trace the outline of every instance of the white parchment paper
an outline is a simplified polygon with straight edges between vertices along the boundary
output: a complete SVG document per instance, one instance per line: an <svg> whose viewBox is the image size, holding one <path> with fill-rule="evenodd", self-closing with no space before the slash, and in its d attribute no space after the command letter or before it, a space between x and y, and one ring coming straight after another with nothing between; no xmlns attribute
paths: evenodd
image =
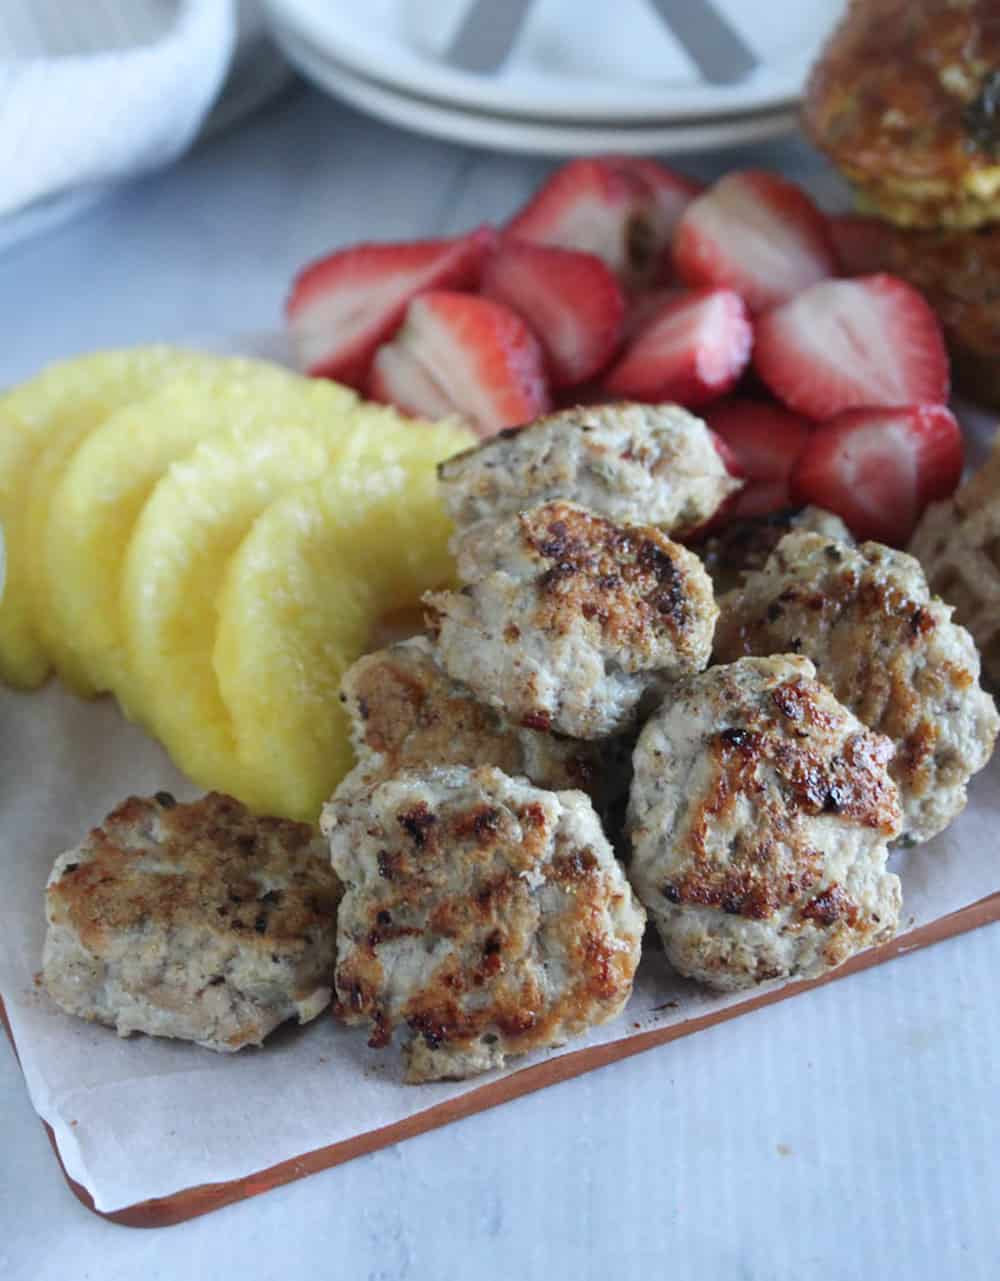
<svg viewBox="0 0 1000 1281"><path fill-rule="evenodd" d="M339 1028L325 1015L307 1027L282 1030L263 1048L225 1057L182 1043L138 1037L122 1042L109 1030L72 1019L54 1007L36 983L44 932L43 888L55 854L72 845L125 795L170 788L183 798L195 795L155 743L122 719L111 699L85 704L54 683L34 695L0 692L0 860L5 871L0 906L0 985L34 1107L53 1128L67 1171L90 1191L98 1208L108 1211L202 1183L231 1180L323 1146L390 1124L483 1083L403 1086L394 1051L369 1051L363 1032ZM973 784L971 805L947 833L930 844L892 856L904 886L904 928L923 924L1000 890L997 826L1000 815L1000 757ZM622 1018L565 1048L572 1051L706 1014L742 998L717 998L669 975L662 953L650 951L643 962L634 997ZM544 1056L519 1061L521 1067Z"/></svg>
<svg viewBox="0 0 1000 1281"><path fill-rule="evenodd" d="M326 1016L303 1028L282 1029L263 1048L225 1057L183 1043L140 1037L122 1042L111 1031L64 1016L37 984L44 933L44 886L53 861L126 796L168 788L184 799L196 795L156 743L123 719L111 698L89 703L72 697L53 680L44 690L26 695L0 689L0 987L33 1105L52 1128L67 1172L90 1192L98 1209L110 1211L200 1184L230 1181L322 1147L383 1127L476 1088L499 1074L466 1082L413 1087L402 1085L396 1050L370 1051L363 1032L341 1028ZM970 806L946 833L928 845L894 854L891 865L902 877L904 896L903 932L959 910L1000 890L1000 756L972 783ZM746 1001L746 996L717 997L671 975L661 953L650 950L641 965L634 995L623 1017L560 1050L515 1061L512 1072L545 1058L676 1024ZM992 417L964 415L974 457L995 429ZM280 358L280 346L242 342L233 346Z"/></svg>

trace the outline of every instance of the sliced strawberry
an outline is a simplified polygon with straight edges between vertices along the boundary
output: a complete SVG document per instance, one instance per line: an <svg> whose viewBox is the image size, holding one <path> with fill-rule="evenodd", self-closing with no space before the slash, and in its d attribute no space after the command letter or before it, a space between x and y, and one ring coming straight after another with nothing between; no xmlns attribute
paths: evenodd
<svg viewBox="0 0 1000 1281"><path fill-rule="evenodd" d="M816 285L759 318L756 324L754 365L762 380L790 408L822 420L853 407L945 402L949 383L947 356L938 320L920 293L901 280L884 274L852 279L829 280Z"/></svg>
<svg viewBox="0 0 1000 1281"><path fill-rule="evenodd" d="M663 287L636 293L629 301L622 329L622 337L624 342L628 343L639 333L666 304L686 295L689 291L682 287Z"/></svg>
<svg viewBox="0 0 1000 1281"><path fill-rule="evenodd" d="M721 458L728 473L732 476L743 479L746 475L734 451L723 437L710 429L710 433L713 445Z"/></svg>
<svg viewBox="0 0 1000 1281"><path fill-rule="evenodd" d="M807 287L834 274L836 261L825 217L801 189L769 172L746 171L728 174L686 208L674 236L673 259L679 278L692 285L711 285L731 288L742 296L753 313L789 299Z"/></svg>
<svg viewBox="0 0 1000 1281"><path fill-rule="evenodd" d="M963 464L963 444L959 426L950 411L941 405L849 410L821 425L811 436L792 474L792 495L796 502L817 504L841 516L858 539L872 539L898 546L906 545L924 508L931 502L948 496L958 486Z"/></svg>
<svg viewBox="0 0 1000 1281"><path fill-rule="evenodd" d="M766 481L748 481L740 492L735 496L731 507L727 513L728 520L751 519L770 515L787 509L793 505L787 480L778 479Z"/></svg>
<svg viewBox="0 0 1000 1281"><path fill-rule="evenodd" d="M710 406L705 411L705 420L718 437L724 440L733 453L748 483L737 497L733 514L740 517L764 515L790 506L789 483L792 471L812 431L809 421L779 406L747 399L732 399Z"/></svg>
<svg viewBox="0 0 1000 1281"><path fill-rule="evenodd" d="M484 259L497 240L495 232L486 226L456 239L392 244L365 244L329 255L305 268L295 280L285 310L298 365L309 374L333 378L362 389L375 349L398 329L410 300L423 291L438 288L460 289L477 287Z"/></svg>
<svg viewBox="0 0 1000 1281"><path fill-rule="evenodd" d="M651 200L648 213L651 241L647 255L650 259L662 257L664 250L668 249L683 213L693 200L706 190L706 184L670 169L659 162L648 158L620 155L602 157L607 162L638 179L644 185Z"/></svg>
<svg viewBox="0 0 1000 1281"><path fill-rule="evenodd" d="M552 385L557 388L578 384L599 372L611 359L619 342L625 308L624 293L609 268L593 254L507 239L486 265L481 284L482 294L512 307L532 326L546 353Z"/></svg>
<svg viewBox="0 0 1000 1281"><path fill-rule="evenodd" d="M435 420L446 418L454 413L454 407L442 388L399 340L382 345L377 351L373 361L366 393L371 399L394 407L407 415Z"/></svg>
<svg viewBox="0 0 1000 1281"><path fill-rule="evenodd" d="M645 401L674 401L689 407L697 407L724 394L733 386L748 363L752 342L752 329L741 299L733 291L708 289L684 294L660 308L627 348L621 360L604 379L604 386L613 395Z"/></svg>
<svg viewBox="0 0 1000 1281"><path fill-rule="evenodd" d="M893 236L892 227L881 219L864 215L844 214L829 217L828 224L841 273L847 276L865 275L880 271L885 267Z"/></svg>
<svg viewBox="0 0 1000 1281"><path fill-rule="evenodd" d="M445 411L466 417L481 436L489 436L502 429L530 421L549 408L543 353L537 339L519 315L502 304L484 298L447 291L431 291L412 300L401 329L392 343L380 347L374 359L370 387L376 396L414 414L441 417Z"/></svg>
<svg viewBox="0 0 1000 1281"><path fill-rule="evenodd" d="M573 161L556 170L530 201L508 224L508 233L521 239L595 254L630 287L650 279L682 209L698 191L698 185L654 162L615 155Z"/></svg>
<svg viewBox="0 0 1000 1281"><path fill-rule="evenodd" d="M755 400L738 398L718 402L704 410L705 420L711 428L730 448L748 482L770 486L778 482L786 486L794 466L812 431L812 425L808 420L777 405Z"/></svg>

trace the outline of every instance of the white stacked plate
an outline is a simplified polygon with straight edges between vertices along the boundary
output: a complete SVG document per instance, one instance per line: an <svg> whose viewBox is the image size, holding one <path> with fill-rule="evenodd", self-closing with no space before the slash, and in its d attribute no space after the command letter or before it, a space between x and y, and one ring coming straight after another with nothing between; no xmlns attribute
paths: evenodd
<svg viewBox="0 0 1000 1281"><path fill-rule="evenodd" d="M446 139L499 150L571 155L603 151L677 153L762 140L793 130L804 82L823 40L845 8L845 0L798 0L793 6L758 0L488 0L499 11L506 5L523 15L507 52L494 71L464 70L456 51L463 34L468 49L470 18L484 16L485 0L330 0L266 0L277 39L291 61L314 83L365 111L399 126Z"/></svg>

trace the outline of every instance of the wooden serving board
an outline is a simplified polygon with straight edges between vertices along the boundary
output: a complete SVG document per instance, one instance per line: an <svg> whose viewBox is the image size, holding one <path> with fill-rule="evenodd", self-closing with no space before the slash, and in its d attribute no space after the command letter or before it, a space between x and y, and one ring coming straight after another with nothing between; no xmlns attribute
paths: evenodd
<svg viewBox="0 0 1000 1281"><path fill-rule="evenodd" d="M655 1030L632 1034L612 1042L564 1054L483 1085L456 1098L423 1110L398 1122L310 1152L233 1181L188 1187L165 1197L148 1200L108 1213L97 1211L87 1190L65 1172L51 1128L43 1123L70 1188L85 1207L115 1223L133 1227L157 1228L172 1225L258 1194L570 1078L856 973L926 946L1000 920L1000 891L960 910L927 923L879 947L860 953L834 972L816 980L786 984L718 1011ZM0 1015L16 1056L17 1047L0 998Z"/></svg>

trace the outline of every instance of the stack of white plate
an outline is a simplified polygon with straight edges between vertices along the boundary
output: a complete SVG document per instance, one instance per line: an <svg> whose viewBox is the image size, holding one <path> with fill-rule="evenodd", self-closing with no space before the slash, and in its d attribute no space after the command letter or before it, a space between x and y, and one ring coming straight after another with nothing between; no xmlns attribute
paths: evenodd
<svg viewBox="0 0 1000 1281"><path fill-rule="evenodd" d="M682 152L768 139L793 129L806 74L824 39L844 9L843 0L646 0L418 0L267 0L276 37L291 61L315 84L381 119L430 135L499 150L573 155L608 150L635 152ZM516 30L497 68L469 71L470 23L491 19Z"/></svg>

